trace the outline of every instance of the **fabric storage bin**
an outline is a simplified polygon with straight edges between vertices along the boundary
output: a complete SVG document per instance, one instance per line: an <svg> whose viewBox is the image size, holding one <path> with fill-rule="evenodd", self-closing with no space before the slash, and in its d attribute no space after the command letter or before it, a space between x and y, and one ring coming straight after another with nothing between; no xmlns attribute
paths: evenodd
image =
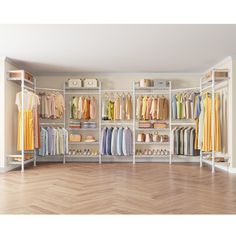
<svg viewBox="0 0 236 236"><path fill-rule="evenodd" d="M71 88L81 88L82 86L82 80L80 79L68 79L68 87Z"/></svg>
<svg viewBox="0 0 236 236"><path fill-rule="evenodd" d="M10 71L9 74L9 78L14 79L18 79L20 80L23 72L24 78L24 79L28 80L32 82L33 82L33 75L32 75L29 73L23 70L13 70L15 71Z"/></svg>
<svg viewBox="0 0 236 236"><path fill-rule="evenodd" d="M156 122L153 124L154 128L167 128L167 123Z"/></svg>
<svg viewBox="0 0 236 236"><path fill-rule="evenodd" d="M81 142L82 140L82 136L79 134L70 134L69 139L71 142Z"/></svg>
<svg viewBox="0 0 236 236"><path fill-rule="evenodd" d="M152 87L152 83L153 85L152 80L148 79L143 79L139 81L139 85L141 88Z"/></svg>
<svg viewBox="0 0 236 236"><path fill-rule="evenodd" d="M154 86L155 88L159 88L163 89L164 88L168 88L169 86L169 82L168 81L160 80L154 80Z"/></svg>
<svg viewBox="0 0 236 236"><path fill-rule="evenodd" d="M98 80L96 79L84 79L83 83L83 87L89 88L92 87L90 88L98 87Z"/></svg>

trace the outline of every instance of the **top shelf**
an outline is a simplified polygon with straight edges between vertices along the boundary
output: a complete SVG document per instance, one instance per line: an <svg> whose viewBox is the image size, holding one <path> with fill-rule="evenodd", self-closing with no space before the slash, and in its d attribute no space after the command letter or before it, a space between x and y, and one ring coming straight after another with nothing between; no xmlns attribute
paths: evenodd
<svg viewBox="0 0 236 236"><path fill-rule="evenodd" d="M66 85L65 90L98 90L101 88L99 87L89 87L91 88L87 87L82 87L78 88L68 87Z"/></svg>
<svg viewBox="0 0 236 236"><path fill-rule="evenodd" d="M138 90L149 90L150 92L150 90L165 91L169 91L170 90L169 86L168 88L163 88L149 87L136 87L133 89Z"/></svg>
<svg viewBox="0 0 236 236"><path fill-rule="evenodd" d="M26 79L22 79L24 80L17 78L9 78L6 80L11 81L12 81L18 84L18 85L22 85L21 84L23 80L25 85L26 84L33 86L35 84L33 82Z"/></svg>

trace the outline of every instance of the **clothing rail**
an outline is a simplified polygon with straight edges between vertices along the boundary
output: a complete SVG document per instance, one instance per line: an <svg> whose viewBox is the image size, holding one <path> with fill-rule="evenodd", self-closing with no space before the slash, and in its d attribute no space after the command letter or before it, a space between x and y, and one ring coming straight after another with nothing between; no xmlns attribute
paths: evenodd
<svg viewBox="0 0 236 236"><path fill-rule="evenodd" d="M62 125L64 126L64 123L40 123L40 125L59 125L57 126Z"/></svg>
<svg viewBox="0 0 236 236"><path fill-rule="evenodd" d="M31 91L35 91L33 90L35 89L28 86L24 85L24 88Z"/></svg>
<svg viewBox="0 0 236 236"><path fill-rule="evenodd" d="M197 124L192 122L191 124L190 122L188 123L179 123L181 122L177 123L179 122L173 123L172 121L171 125L176 126L189 126L187 125L192 126L196 125Z"/></svg>
<svg viewBox="0 0 236 236"><path fill-rule="evenodd" d="M173 89L170 91L174 92L181 91L194 90L200 90L200 87L193 87L191 88L185 88Z"/></svg>
<svg viewBox="0 0 236 236"><path fill-rule="evenodd" d="M108 89L104 90L102 90L102 93L111 92L130 92L131 94L132 90L126 90L112 89L110 90Z"/></svg>
<svg viewBox="0 0 236 236"><path fill-rule="evenodd" d="M99 95L99 93L87 93L89 92L86 93L82 92L84 93L76 92L66 92L65 95Z"/></svg>
<svg viewBox="0 0 236 236"><path fill-rule="evenodd" d="M214 91L218 90L223 89L228 86L228 81L223 81L220 83L215 85L214 87ZM202 88L202 91L211 90L212 90L212 85L208 86L204 88Z"/></svg>
<svg viewBox="0 0 236 236"><path fill-rule="evenodd" d="M59 91L63 92L65 90L61 89L58 89L48 88L36 87L36 90L41 90L54 91Z"/></svg>

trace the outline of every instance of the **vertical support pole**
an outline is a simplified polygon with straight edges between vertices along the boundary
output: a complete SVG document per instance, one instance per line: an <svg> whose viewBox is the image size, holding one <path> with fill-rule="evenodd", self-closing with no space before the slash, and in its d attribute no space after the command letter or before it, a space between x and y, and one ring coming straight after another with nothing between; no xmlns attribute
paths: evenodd
<svg viewBox="0 0 236 236"><path fill-rule="evenodd" d="M172 128L172 108L171 110L172 106L171 102L172 96L172 92L171 81L169 81L169 137L170 141L169 150L170 148L169 153L169 164L172 164L172 153L171 155L172 145L173 145L172 142L171 134Z"/></svg>
<svg viewBox="0 0 236 236"><path fill-rule="evenodd" d="M65 106L66 108L66 103L65 90L65 85L66 81L64 79L63 89L63 93ZM63 164L67 163L66 162L66 152L65 154L66 149L64 146ZM66 129L66 109L64 111L64 129ZM64 144L65 146L65 143Z"/></svg>
<svg viewBox="0 0 236 236"><path fill-rule="evenodd" d="M203 159L202 146L200 149L200 167L204 166L203 165ZM202 98L202 78L201 76L200 83L200 90L201 100Z"/></svg>
<svg viewBox="0 0 236 236"><path fill-rule="evenodd" d="M215 112L214 114L215 108L215 70L213 70L212 73L212 173L216 172L215 171L215 138L214 136L215 132L214 127L215 129Z"/></svg>
<svg viewBox="0 0 236 236"><path fill-rule="evenodd" d="M133 83L133 118L132 116L133 120L133 164L135 164L136 160L136 147L135 143L136 137L136 132L135 128L137 127L135 127L136 115L135 110L136 106L135 87L135 80Z"/></svg>
<svg viewBox="0 0 236 236"><path fill-rule="evenodd" d="M35 77L33 77L34 88L34 92L36 95L36 81ZM34 147L34 166L36 166L36 151ZM37 113L36 115L38 115ZM38 121L39 123L39 120Z"/></svg>
<svg viewBox="0 0 236 236"><path fill-rule="evenodd" d="M21 77L21 95L22 93L21 100L21 172L24 172L24 73L22 70Z"/></svg>
<svg viewBox="0 0 236 236"><path fill-rule="evenodd" d="M101 123L102 117L101 113L102 115L101 100L101 89L102 85L100 80L99 83L99 95L98 93L99 99L99 113L98 111L99 115L98 119L99 123L99 128L98 126L99 130L99 134L97 135L99 135L98 139L99 147L98 146L99 150L98 148L99 156L99 164L103 163L102 162L102 159L100 150L101 140Z"/></svg>

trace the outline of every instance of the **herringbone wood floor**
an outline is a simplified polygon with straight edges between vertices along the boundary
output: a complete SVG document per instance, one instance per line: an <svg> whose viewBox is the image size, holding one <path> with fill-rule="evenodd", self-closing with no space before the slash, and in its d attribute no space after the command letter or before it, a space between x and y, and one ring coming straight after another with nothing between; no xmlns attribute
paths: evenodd
<svg viewBox="0 0 236 236"><path fill-rule="evenodd" d="M37 167L28 167L23 175L20 171L14 171L3 174L0 174L0 213L21 214L176 214L217 213L221 214L228 213L236 213L236 175L230 175L224 172L218 171L213 176L207 166L201 169L197 164L174 164L171 166L165 163L141 163L134 166L131 164L85 164L41 164Z"/></svg>

